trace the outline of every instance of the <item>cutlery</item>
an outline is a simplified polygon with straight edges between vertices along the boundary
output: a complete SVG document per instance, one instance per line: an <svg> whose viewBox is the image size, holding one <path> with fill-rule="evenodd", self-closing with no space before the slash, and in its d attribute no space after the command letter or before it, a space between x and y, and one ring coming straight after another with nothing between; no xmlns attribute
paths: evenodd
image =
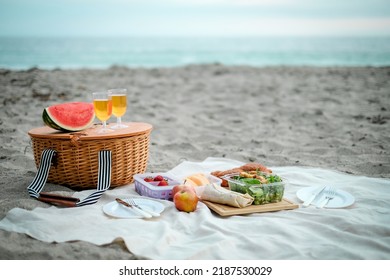
<svg viewBox="0 0 390 280"><path fill-rule="evenodd" d="M324 192L325 198L321 201L317 207L320 208L322 208L328 204L328 202L334 198L336 194L336 189L332 187L328 187Z"/></svg>
<svg viewBox="0 0 390 280"><path fill-rule="evenodd" d="M135 207L136 207L141 210L152 215L154 217L159 217L160 215L160 214L151 210L144 208L143 208L136 203L131 197L129 200L128 198L129 204L130 204Z"/></svg>
<svg viewBox="0 0 390 280"><path fill-rule="evenodd" d="M311 195L308 199L304 201L303 206L304 207L308 207L319 195L326 187L323 187L319 190L317 189L313 191Z"/></svg>
<svg viewBox="0 0 390 280"><path fill-rule="evenodd" d="M71 207L75 207L80 200L80 199L73 197L68 196L64 196L56 194L44 192L41 192L39 195L38 200L56 205L63 206Z"/></svg>
<svg viewBox="0 0 390 280"><path fill-rule="evenodd" d="M136 207L135 207L127 202L119 198L114 199L119 203L134 210L140 214L144 217L147 218L151 218L152 216L151 214L147 213L141 209Z"/></svg>

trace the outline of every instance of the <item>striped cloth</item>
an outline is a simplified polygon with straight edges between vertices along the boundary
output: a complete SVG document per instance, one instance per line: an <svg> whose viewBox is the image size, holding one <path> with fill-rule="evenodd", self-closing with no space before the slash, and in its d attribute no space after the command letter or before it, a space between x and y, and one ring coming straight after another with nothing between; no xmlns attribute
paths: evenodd
<svg viewBox="0 0 390 280"><path fill-rule="evenodd" d="M103 150L98 152L98 165L99 163L98 175L97 190L81 201L77 202L75 206L83 206L93 204L97 202L106 190L110 187L111 181L112 152L107 150ZM46 149L42 152L40 164L36 175L31 184L27 188L29 193L31 197L39 198L40 193L46 183L49 173L53 156L56 154L56 151L51 149Z"/></svg>

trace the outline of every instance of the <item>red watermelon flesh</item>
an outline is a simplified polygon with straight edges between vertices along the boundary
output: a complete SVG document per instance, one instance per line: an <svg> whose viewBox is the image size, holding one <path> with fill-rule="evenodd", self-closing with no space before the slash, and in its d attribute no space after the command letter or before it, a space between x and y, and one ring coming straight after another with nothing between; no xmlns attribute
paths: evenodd
<svg viewBox="0 0 390 280"><path fill-rule="evenodd" d="M80 102L74 102L70 103L65 103L51 106L44 109L42 117L45 124L52 128L57 130L68 131L80 131L89 128L93 123L95 116L93 105L92 103Z"/></svg>

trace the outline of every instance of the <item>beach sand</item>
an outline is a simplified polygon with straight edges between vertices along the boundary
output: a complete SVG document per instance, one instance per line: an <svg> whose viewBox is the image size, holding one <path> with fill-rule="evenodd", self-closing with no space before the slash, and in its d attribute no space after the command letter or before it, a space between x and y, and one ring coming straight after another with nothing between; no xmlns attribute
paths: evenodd
<svg viewBox="0 0 390 280"><path fill-rule="evenodd" d="M211 65L194 65L176 68L132 69L115 66L105 70L57 70L48 71L33 69L22 71L0 70L0 175L0 220L14 207L29 209L49 206L29 197L26 188L32 180L36 172L28 131L35 127L43 126L41 115L44 108L53 104L76 101L90 101L91 93L96 90L121 87L125 87L129 90L128 110L123 120L145 122L153 124L148 171L160 172L169 170L184 160L201 161L208 157L224 157L247 162L259 162L267 166L303 166L320 167L357 175L390 178L390 67L335 68L289 67L231 67L215 64ZM22 234L0 231L0 259L132 259L136 257L129 252L121 241L101 247L84 242L75 242L52 244L41 242ZM45 190L67 190L64 187L48 184Z"/></svg>

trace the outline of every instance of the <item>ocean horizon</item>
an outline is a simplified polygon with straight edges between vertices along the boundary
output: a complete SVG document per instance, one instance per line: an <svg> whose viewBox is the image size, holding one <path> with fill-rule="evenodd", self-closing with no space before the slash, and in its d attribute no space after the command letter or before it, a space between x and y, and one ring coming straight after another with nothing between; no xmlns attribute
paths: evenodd
<svg viewBox="0 0 390 280"><path fill-rule="evenodd" d="M0 37L0 68L19 70L24 70L36 67L49 70L58 68L65 69L77 69L81 68L102 69L114 66L137 67L174 67L195 64L207 64L218 63L226 65L243 65L263 67L268 66L390 66L390 37L236 37L232 38L224 37L219 38L211 37L100 37Z"/></svg>

